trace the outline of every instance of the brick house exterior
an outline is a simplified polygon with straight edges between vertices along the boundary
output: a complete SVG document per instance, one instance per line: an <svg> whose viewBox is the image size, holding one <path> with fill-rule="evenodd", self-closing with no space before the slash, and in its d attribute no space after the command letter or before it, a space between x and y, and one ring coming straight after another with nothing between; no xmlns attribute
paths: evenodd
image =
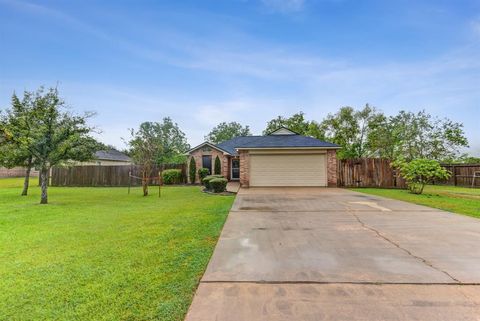
<svg viewBox="0 0 480 321"><path fill-rule="evenodd" d="M327 153L327 174L328 186L331 187L336 187L337 185L337 163L336 150L328 150Z"/></svg>
<svg viewBox="0 0 480 321"><path fill-rule="evenodd" d="M266 136L253 136L237 137L219 144L205 142L191 149L188 153L188 164L194 158L197 171L195 181L189 183L199 183L198 170L203 167L204 156L210 156L210 173L214 172L215 158L219 158L221 162L221 175L231 181L239 181L242 187L259 186L300 186L325 186L332 187L337 186L337 160L336 153L340 146L313 138L299 135L284 128L282 128ZM254 175L254 181L250 175Z"/></svg>
<svg viewBox="0 0 480 321"><path fill-rule="evenodd" d="M240 166L240 183L242 187L249 187L249 152L245 150L241 150L240 152L239 150Z"/></svg>
<svg viewBox="0 0 480 321"><path fill-rule="evenodd" d="M203 167L202 160L202 156L206 156L210 155L212 161L210 170L213 175L214 171L214 166L216 157L219 157L221 164L221 175L230 180L229 167L229 157L222 152L218 150L211 147L206 148L203 146L189 153L188 165L192 157L195 161L196 167L197 168L196 179L195 183L199 183L198 169ZM188 177L189 183L192 183L189 178Z"/></svg>

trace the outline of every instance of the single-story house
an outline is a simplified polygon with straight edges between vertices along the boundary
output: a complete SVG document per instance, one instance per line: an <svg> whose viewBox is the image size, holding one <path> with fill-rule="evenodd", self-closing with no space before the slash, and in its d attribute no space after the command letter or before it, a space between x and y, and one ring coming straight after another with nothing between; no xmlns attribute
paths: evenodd
<svg viewBox="0 0 480 321"><path fill-rule="evenodd" d="M340 146L310 137L300 135L286 128L280 128L264 136L248 136L236 137L230 140L217 144L205 142L188 151L189 161L193 158L196 164L196 168L207 168L212 173L214 169L215 158L219 158L221 162L221 174L230 181L239 181L242 187L271 186L337 186L337 162L336 153ZM196 182L200 181L197 173Z"/></svg>
<svg viewBox="0 0 480 321"><path fill-rule="evenodd" d="M131 165L132 161L130 157L123 153L119 151L114 149L106 150L97 151L93 160L88 162L83 162L79 165L94 165L104 166L127 165Z"/></svg>
<svg viewBox="0 0 480 321"><path fill-rule="evenodd" d="M22 167L7 168L1 167L0 168L0 178L13 177L24 177L26 173L26 168ZM35 177L39 175L39 171L34 168L32 168L30 174L30 176Z"/></svg>

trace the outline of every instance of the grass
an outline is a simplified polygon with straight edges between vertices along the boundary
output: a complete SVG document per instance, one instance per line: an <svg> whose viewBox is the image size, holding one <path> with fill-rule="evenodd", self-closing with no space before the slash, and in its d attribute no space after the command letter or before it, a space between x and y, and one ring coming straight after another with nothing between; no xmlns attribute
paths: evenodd
<svg viewBox="0 0 480 321"><path fill-rule="evenodd" d="M387 189L365 188L357 188L352 190L360 192L366 193L409 202L417 204L424 205L452 212L480 218L480 189L460 187L451 186L429 185L425 187L424 193L420 195L410 194L407 190Z"/></svg>
<svg viewBox="0 0 480 321"><path fill-rule="evenodd" d="M140 189L133 189L129 196L126 188L49 188L49 205L39 205L39 187L32 187L28 197L20 197L22 180L18 179L0 179L0 320L183 320L199 281L205 269L234 198L230 196L215 196L202 193L199 187L164 187L161 199L156 196L142 197Z"/></svg>

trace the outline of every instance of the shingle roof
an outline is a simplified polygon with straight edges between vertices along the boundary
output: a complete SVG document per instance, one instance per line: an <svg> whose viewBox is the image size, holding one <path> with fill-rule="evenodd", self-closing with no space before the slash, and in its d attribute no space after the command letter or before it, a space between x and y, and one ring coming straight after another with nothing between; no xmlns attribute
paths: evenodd
<svg viewBox="0 0 480 321"><path fill-rule="evenodd" d="M97 151L95 154L95 158L101 160L123 161L131 161L131 158L123 153L119 151L112 149L111 150L107 150Z"/></svg>
<svg viewBox="0 0 480 321"><path fill-rule="evenodd" d="M236 148L295 148L302 147L335 148L340 148L339 145L319 140L315 138L299 135L269 135L265 136L248 136L236 137L232 139L215 145L233 155L237 155Z"/></svg>

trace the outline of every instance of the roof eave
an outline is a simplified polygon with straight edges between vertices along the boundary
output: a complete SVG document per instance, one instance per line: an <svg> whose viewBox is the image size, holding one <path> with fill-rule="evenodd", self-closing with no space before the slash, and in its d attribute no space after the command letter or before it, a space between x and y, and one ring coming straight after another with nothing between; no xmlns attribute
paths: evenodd
<svg viewBox="0 0 480 321"><path fill-rule="evenodd" d="M288 147L284 146L280 146L278 147L240 147L236 148L236 150L240 150L259 149L341 149L341 147L339 146L327 146L323 147L319 146L303 146L305 147L298 146L292 147L294 146Z"/></svg>
<svg viewBox="0 0 480 321"><path fill-rule="evenodd" d="M117 159L101 158L94 158L94 160L105 161L109 161L126 162L130 162L133 160L129 159Z"/></svg>

